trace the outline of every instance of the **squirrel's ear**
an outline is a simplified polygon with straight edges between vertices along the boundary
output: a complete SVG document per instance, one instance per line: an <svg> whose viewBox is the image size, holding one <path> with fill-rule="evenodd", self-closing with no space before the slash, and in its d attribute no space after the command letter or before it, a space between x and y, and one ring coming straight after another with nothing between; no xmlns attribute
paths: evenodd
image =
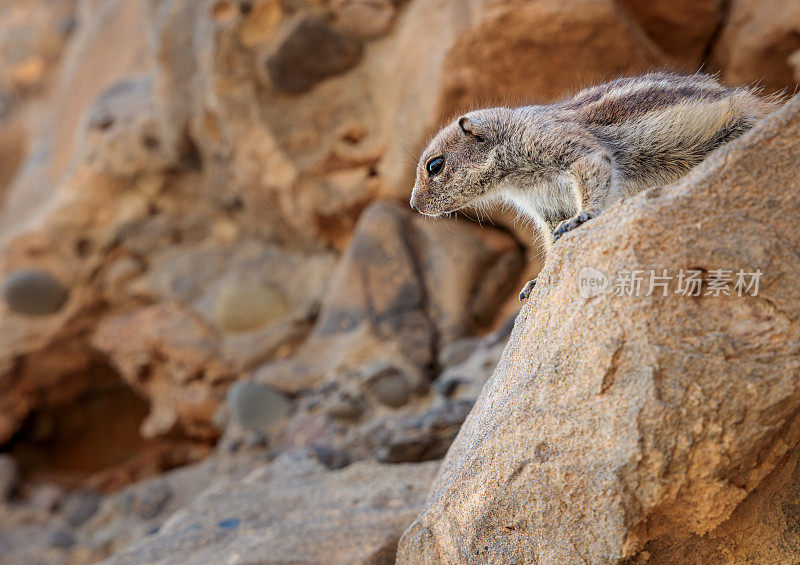
<svg viewBox="0 0 800 565"><path fill-rule="evenodd" d="M473 137L480 141L484 141L487 133L484 123L479 119L462 116L458 121L459 126L464 133Z"/></svg>

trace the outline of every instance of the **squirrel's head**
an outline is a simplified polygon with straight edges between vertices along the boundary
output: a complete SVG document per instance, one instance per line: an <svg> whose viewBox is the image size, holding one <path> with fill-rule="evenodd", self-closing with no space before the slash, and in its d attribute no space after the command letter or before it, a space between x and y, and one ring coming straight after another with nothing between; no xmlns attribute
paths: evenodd
<svg viewBox="0 0 800 565"><path fill-rule="evenodd" d="M423 152L417 165L416 180L410 203L411 207L426 215L435 216L454 211L483 199L491 197L501 177L498 170L497 149L504 139L511 112L508 108L493 108L471 112L462 116L442 129Z"/></svg>

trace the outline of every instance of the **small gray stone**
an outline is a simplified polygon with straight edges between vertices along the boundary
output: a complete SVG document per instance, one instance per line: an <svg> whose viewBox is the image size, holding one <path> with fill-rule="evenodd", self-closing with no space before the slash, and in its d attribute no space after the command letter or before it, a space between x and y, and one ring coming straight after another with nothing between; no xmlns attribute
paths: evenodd
<svg viewBox="0 0 800 565"><path fill-rule="evenodd" d="M411 395L411 386L408 380L398 368L390 366L385 366L368 378L367 385L371 393L378 401L387 406L394 408L398 408L403 406L409 402Z"/></svg>
<svg viewBox="0 0 800 565"><path fill-rule="evenodd" d="M165 507L171 498L173 494L171 487L166 482L158 481L159 482L149 483L142 485L136 495L136 502L135 504L136 514L143 519L151 519L157 516Z"/></svg>
<svg viewBox="0 0 800 565"><path fill-rule="evenodd" d="M78 527L87 521L99 510L100 498L98 494L92 491L84 490L80 490L71 493L66 497L62 508L64 520L70 525L74 527Z"/></svg>
<svg viewBox="0 0 800 565"><path fill-rule="evenodd" d="M43 315L52 314L60 310L68 298L68 292L55 277L43 271L28 269L11 272L6 278L2 286L2 295L12 311L26 315Z"/></svg>
<svg viewBox="0 0 800 565"><path fill-rule="evenodd" d="M279 392L265 385L251 381L237 382L229 388L227 394L227 403L231 419L247 430L266 430L290 412L291 404L290 400Z"/></svg>
<svg viewBox="0 0 800 565"><path fill-rule="evenodd" d="M347 453L339 449L327 446L318 445L316 446L311 446L310 450L317 459L330 470L337 470L346 466L350 463L350 459Z"/></svg>
<svg viewBox="0 0 800 565"><path fill-rule="evenodd" d="M52 547L62 548L66 549L75 545L76 540L73 534L66 530L58 529L51 532L47 540L47 544Z"/></svg>
<svg viewBox="0 0 800 565"><path fill-rule="evenodd" d="M227 332L233 333L248 332L273 323L285 316L288 310L285 298L278 288L268 285L232 280L225 283L220 290L214 306L214 319L218 326Z"/></svg>
<svg viewBox="0 0 800 565"><path fill-rule="evenodd" d="M50 513L56 510L60 505L63 495L61 488L57 485L50 483L46 483L35 486L29 496L27 502L28 506L36 510L43 512Z"/></svg>
<svg viewBox="0 0 800 565"><path fill-rule="evenodd" d="M316 83L328 77L344 72L357 64L362 57L362 47L360 42L335 30L318 18L307 14L300 14L290 23L274 49L267 57L265 63L267 74L273 87L286 93L298 93L308 90Z"/></svg>
<svg viewBox="0 0 800 565"><path fill-rule="evenodd" d="M18 488L19 474L19 469L17 463L10 455L0 454L0 502L7 500L12 497Z"/></svg>

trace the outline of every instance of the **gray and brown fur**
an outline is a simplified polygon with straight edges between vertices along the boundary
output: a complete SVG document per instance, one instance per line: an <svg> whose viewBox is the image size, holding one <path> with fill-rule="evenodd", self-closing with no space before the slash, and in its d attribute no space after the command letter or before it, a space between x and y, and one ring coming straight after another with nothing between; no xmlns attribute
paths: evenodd
<svg viewBox="0 0 800 565"><path fill-rule="evenodd" d="M751 88L729 88L721 85L712 77L700 74L686 76L661 71L637 77L624 78L583 90L568 100L550 105L482 109L465 114L441 130L421 154L410 206L425 214L436 216L463 208L498 201L510 203L539 228L547 251L559 237L597 215L615 201L635 194L651 186L669 184L684 175L717 147L742 135L762 117L779 107L776 98L760 99ZM430 174L426 166L439 156L445 160L439 174ZM520 297L527 297L533 285L527 284Z"/></svg>

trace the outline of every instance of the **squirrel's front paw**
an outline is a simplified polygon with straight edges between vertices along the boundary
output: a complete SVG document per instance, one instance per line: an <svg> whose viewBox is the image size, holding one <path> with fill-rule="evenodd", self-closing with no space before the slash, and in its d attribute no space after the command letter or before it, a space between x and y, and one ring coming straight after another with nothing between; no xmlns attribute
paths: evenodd
<svg viewBox="0 0 800 565"><path fill-rule="evenodd" d="M553 235L555 241L568 232L578 227L596 215L586 211L580 211L577 215L572 218L562 221L557 227Z"/></svg>
<svg viewBox="0 0 800 565"><path fill-rule="evenodd" d="M532 280L528 281L522 289L519 294L519 301L523 301L529 297L535 286L537 281L536 278Z"/></svg>

